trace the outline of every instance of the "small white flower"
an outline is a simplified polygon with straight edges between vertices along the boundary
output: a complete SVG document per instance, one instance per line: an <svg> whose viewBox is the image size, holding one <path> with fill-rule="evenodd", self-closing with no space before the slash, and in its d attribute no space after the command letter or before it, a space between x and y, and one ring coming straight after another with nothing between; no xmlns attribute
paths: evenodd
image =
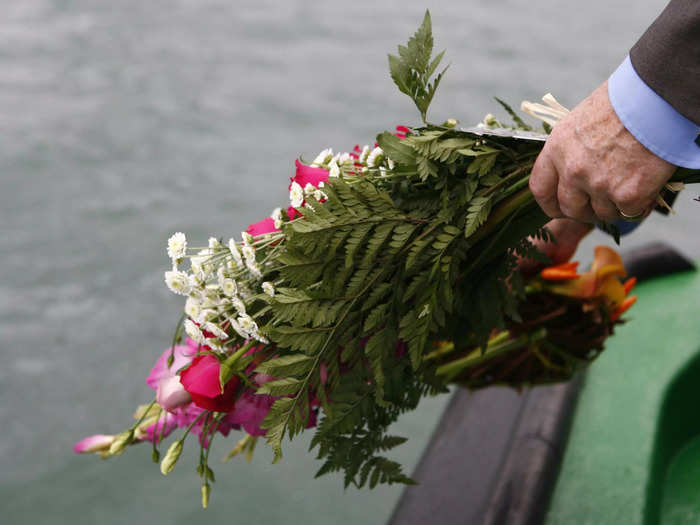
<svg viewBox="0 0 700 525"><path fill-rule="evenodd" d="M234 307L237 311L239 315L242 315L246 314L246 309L245 305L241 299L237 297L233 297L231 301Z"/></svg>
<svg viewBox="0 0 700 525"><path fill-rule="evenodd" d="M237 285L234 279L225 279L222 283L221 288L225 295L231 297L237 295Z"/></svg>
<svg viewBox="0 0 700 525"><path fill-rule="evenodd" d="M167 252L169 256L174 262L184 257L186 253L187 246L187 242L185 234L181 232L177 232L171 236L168 240Z"/></svg>
<svg viewBox="0 0 700 525"><path fill-rule="evenodd" d="M257 334L258 327L254 320L250 316L246 315L241 315L237 320L242 330L251 335Z"/></svg>
<svg viewBox="0 0 700 525"><path fill-rule="evenodd" d="M218 314L216 310L210 309L202 309L198 317L194 318L194 320L201 325L210 321L216 318Z"/></svg>
<svg viewBox="0 0 700 525"><path fill-rule="evenodd" d="M305 196L309 196L313 194L316 189L317 188L310 183L307 183L304 188L304 192Z"/></svg>
<svg viewBox="0 0 700 525"><path fill-rule="evenodd" d="M352 164L353 158L349 153L343 153L343 154L339 156L337 163L340 167L341 166L348 164Z"/></svg>
<svg viewBox="0 0 700 525"><path fill-rule="evenodd" d="M304 199L304 192L302 187L295 181L291 183L290 192L290 202L292 207L297 208L301 207L303 203Z"/></svg>
<svg viewBox="0 0 700 525"><path fill-rule="evenodd" d="M389 170L393 170L395 166L395 165L394 161L390 158L387 158L387 163Z"/></svg>
<svg viewBox="0 0 700 525"><path fill-rule="evenodd" d="M270 282L263 282L262 284L262 288L265 293L271 297L274 297L275 293L274 285Z"/></svg>
<svg viewBox="0 0 700 525"><path fill-rule="evenodd" d="M242 266L243 264L241 254L238 248L237 244L232 237L229 241L228 246L233 258L238 266Z"/></svg>
<svg viewBox="0 0 700 525"><path fill-rule="evenodd" d="M198 326L191 320L187 319L184 324L185 332L190 338L196 342L201 344L205 344L205 340L204 336Z"/></svg>
<svg viewBox="0 0 700 525"><path fill-rule="evenodd" d="M246 246L251 246L254 241L254 237L249 233L245 231L241 232L243 243Z"/></svg>
<svg viewBox="0 0 700 525"><path fill-rule="evenodd" d="M362 163L364 164L366 163L371 150L370 149L368 145L365 145L363 148L358 160Z"/></svg>
<svg viewBox="0 0 700 525"><path fill-rule="evenodd" d="M282 226L282 212L281 208L275 208L272 213L270 217L272 218L274 222L274 227L279 230Z"/></svg>
<svg viewBox="0 0 700 525"><path fill-rule="evenodd" d="M313 194L314 198L318 201L322 201L327 199L327 195L323 192L320 190L316 190Z"/></svg>
<svg viewBox="0 0 700 525"><path fill-rule="evenodd" d="M386 177L386 168L385 168L382 166L379 167L380 176L382 177Z"/></svg>
<svg viewBox="0 0 700 525"><path fill-rule="evenodd" d="M369 155L367 159L367 165L370 167L375 167L379 165L383 160L384 155L383 154L383 150L379 147L375 147Z"/></svg>
<svg viewBox="0 0 700 525"><path fill-rule="evenodd" d="M238 335L244 339L248 339L249 338L249 334L245 331L243 329L240 325L237 320L232 317L231 316L228 320L230 324L233 329Z"/></svg>
<svg viewBox="0 0 700 525"><path fill-rule="evenodd" d="M334 162L330 164L329 175L329 177L335 178L339 177L341 172L339 166Z"/></svg>
<svg viewBox="0 0 700 525"><path fill-rule="evenodd" d="M186 301L184 309L185 313L192 319L197 319L201 311L201 306L199 301L193 297L189 297Z"/></svg>
<svg viewBox="0 0 700 525"><path fill-rule="evenodd" d="M251 262L255 262L255 250L252 246L248 245L244 245L242 249L243 255L245 258L247 264Z"/></svg>
<svg viewBox="0 0 700 525"><path fill-rule="evenodd" d="M207 322L203 324L203 329L213 334L217 337L222 340L228 339L228 334L216 324L212 322Z"/></svg>
<svg viewBox="0 0 700 525"><path fill-rule="evenodd" d="M186 273L179 271L165 271L165 282L168 287L173 293L181 295L187 295L190 290L190 284L189 279Z"/></svg>
<svg viewBox="0 0 700 525"><path fill-rule="evenodd" d="M253 275L253 276L257 278L261 278L262 276L262 272L260 266L254 261L250 261L246 260L246 265L248 269Z"/></svg>
<svg viewBox="0 0 700 525"><path fill-rule="evenodd" d="M210 237L208 240L208 244L209 248L212 252L216 249L221 248L221 244L218 239L214 237Z"/></svg>
<svg viewBox="0 0 700 525"><path fill-rule="evenodd" d="M316 167L321 166L329 162L333 155L332 148L327 148L329 149L325 149L319 153L312 163L312 166Z"/></svg>

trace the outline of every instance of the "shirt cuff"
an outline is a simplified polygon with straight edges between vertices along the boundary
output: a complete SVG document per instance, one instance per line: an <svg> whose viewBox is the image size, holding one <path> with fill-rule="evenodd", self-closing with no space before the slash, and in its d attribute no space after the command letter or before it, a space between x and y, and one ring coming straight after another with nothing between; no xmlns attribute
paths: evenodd
<svg viewBox="0 0 700 525"><path fill-rule="evenodd" d="M698 137L700 126L684 117L648 86L636 72L628 56L608 80L609 99L617 115L627 130L650 151L659 157L677 166L694 169L700 169L700 141Z"/></svg>

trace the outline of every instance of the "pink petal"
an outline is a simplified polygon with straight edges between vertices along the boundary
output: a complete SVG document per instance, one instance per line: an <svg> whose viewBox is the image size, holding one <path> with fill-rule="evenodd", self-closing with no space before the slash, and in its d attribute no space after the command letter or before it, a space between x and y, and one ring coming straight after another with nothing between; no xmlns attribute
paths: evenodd
<svg viewBox="0 0 700 525"><path fill-rule="evenodd" d="M277 228L275 228L274 221L271 217L267 217L262 220L252 224L248 226L247 233L254 236L262 235L268 233L276 232L281 231Z"/></svg>
<svg viewBox="0 0 700 525"><path fill-rule="evenodd" d="M165 410L169 412L186 405L191 402L191 396L183 387L178 376L171 376L162 379L158 382L156 399L159 405Z"/></svg>
<svg viewBox="0 0 700 525"><path fill-rule="evenodd" d="M97 435L89 436L78 442L74 445L73 450L76 453L90 453L94 452L105 451L109 449L115 438L115 435L105 435L99 434Z"/></svg>
<svg viewBox="0 0 700 525"><path fill-rule="evenodd" d="M329 176L329 172L322 168L313 167L305 165L298 160L295 161L296 169L296 173L295 177L291 179L292 182L296 182L303 188L309 183L318 188L319 183L328 181ZM291 182L289 188L291 190Z"/></svg>
<svg viewBox="0 0 700 525"><path fill-rule="evenodd" d="M192 358L197 353L197 348L192 348L189 338L186 345L178 345L174 347L174 361L169 368L167 363L172 350L168 347L161 355L156 362L146 380L147 385L156 391L159 381L165 378L175 376L179 370L191 362Z"/></svg>

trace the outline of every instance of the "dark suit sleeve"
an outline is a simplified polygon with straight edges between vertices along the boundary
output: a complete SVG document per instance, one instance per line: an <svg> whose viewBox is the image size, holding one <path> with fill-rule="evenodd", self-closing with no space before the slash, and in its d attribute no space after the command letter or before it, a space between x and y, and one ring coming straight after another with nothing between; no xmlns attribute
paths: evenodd
<svg viewBox="0 0 700 525"><path fill-rule="evenodd" d="M630 57L633 67L646 84L680 113L700 126L700 0L672 0L661 14L647 30L630 51Z"/></svg>

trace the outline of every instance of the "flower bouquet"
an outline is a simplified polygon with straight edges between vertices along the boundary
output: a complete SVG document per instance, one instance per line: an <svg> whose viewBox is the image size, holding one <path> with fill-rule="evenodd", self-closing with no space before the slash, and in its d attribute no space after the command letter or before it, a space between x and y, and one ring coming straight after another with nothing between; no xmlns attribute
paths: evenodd
<svg viewBox="0 0 700 525"><path fill-rule="evenodd" d="M544 226L548 219L539 209L528 188L529 173L544 142L530 139L533 131L508 105L501 103L515 121L509 128L488 115L480 129L459 130L454 120L438 125L427 122L427 110L445 71L437 72L444 52L434 56L429 13L398 56L388 56L391 75L400 90L413 98L424 124L378 134L375 144L340 154L325 149L309 164L296 160L296 173L289 185L290 205L249 226L240 240L210 238L206 246L191 249L184 234L176 232L167 243L173 268L164 274L167 287L185 298L184 313L170 345L158 359L145 382L156 392L154 401L137 409L134 424L121 434L92 436L76 444L75 452L95 452L104 457L119 455L131 445L151 441L153 458L165 475L173 471L188 435L195 434L201 447L197 471L202 480L202 503L206 508L214 476L208 461L212 440L235 431L243 434L229 455L251 455L259 437L265 437L277 461L282 457L282 440L313 428L312 448L322 462L318 475L343 470L345 484L411 483L399 464L382 455L406 440L388 434L388 428L403 412L413 410L423 396L445 392L451 382L474 389L502 383L516 388L565 380L598 356L622 313L634 302L621 260L613 249L598 246L591 270L579 273L575 262L551 267L526 280L517 269L519 257L549 263L533 242L554 240ZM698 182L698 174L679 170L673 182ZM161 457L160 448L178 427L184 429Z"/></svg>

